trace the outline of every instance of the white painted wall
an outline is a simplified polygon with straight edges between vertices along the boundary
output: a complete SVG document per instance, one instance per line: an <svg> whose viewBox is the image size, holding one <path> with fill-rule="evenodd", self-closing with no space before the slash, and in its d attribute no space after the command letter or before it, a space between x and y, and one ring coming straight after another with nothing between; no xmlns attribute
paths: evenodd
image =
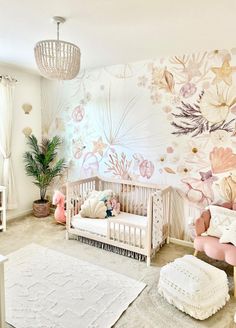
<svg viewBox="0 0 236 328"><path fill-rule="evenodd" d="M32 201L39 198L38 189L33 184L30 177L27 177L25 173L23 159L23 152L27 149L25 137L22 131L27 125L32 128L33 132L37 137L41 138L41 105L40 82L40 77L30 73L22 71L13 67L3 66L0 65L0 75L5 74L10 75L17 79L18 82L15 91L14 117L13 128L12 156L15 175L16 189L18 201L18 208L14 210L8 211L8 219L22 215L32 209ZM29 115L25 115L22 109L23 103L29 103L34 107ZM0 178L1 176L1 171L0 172ZM1 158L0 162L2 162Z"/></svg>

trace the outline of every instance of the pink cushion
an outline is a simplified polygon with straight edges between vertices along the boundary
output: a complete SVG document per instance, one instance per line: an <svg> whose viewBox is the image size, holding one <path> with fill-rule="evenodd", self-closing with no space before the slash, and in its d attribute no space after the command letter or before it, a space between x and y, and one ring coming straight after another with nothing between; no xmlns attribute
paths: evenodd
<svg viewBox="0 0 236 328"><path fill-rule="evenodd" d="M236 266L236 247L233 245L229 243L230 244L223 244L219 243L219 238L208 236L197 236L194 240L194 248L199 251L203 251L210 257L214 259L224 261L231 265Z"/></svg>

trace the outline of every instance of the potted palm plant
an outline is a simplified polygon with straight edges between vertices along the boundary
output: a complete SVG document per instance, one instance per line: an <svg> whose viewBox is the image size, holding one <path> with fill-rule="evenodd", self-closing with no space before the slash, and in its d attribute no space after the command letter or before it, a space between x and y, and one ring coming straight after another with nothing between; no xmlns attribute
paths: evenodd
<svg viewBox="0 0 236 328"><path fill-rule="evenodd" d="M24 158L26 174L34 178L33 183L39 188L40 192L40 199L33 201L33 212L34 216L39 217L45 217L49 215L50 211L50 204L46 197L46 193L49 186L56 177L61 175L65 167L66 167L64 158L57 160L57 149L62 144L61 140L58 136L54 136L51 140L47 138L43 138L41 144L38 143L37 138L33 135L27 137L27 143L31 151L26 151L24 154Z"/></svg>

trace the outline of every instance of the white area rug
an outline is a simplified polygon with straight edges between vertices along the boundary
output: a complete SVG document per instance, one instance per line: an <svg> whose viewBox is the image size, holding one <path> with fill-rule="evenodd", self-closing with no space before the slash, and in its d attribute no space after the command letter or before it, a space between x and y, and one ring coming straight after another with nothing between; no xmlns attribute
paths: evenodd
<svg viewBox="0 0 236 328"><path fill-rule="evenodd" d="M111 327L118 319L127 308L136 298L144 288L145 284L95 265L91 264L35 244L31 244L9 255L9 260L6 264L6 321L18 328L102 328Z"/></svg>

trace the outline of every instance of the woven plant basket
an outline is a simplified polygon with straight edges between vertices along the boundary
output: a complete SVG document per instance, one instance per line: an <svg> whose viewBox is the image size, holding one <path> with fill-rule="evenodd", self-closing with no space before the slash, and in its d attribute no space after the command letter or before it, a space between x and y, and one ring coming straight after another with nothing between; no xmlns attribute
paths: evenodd
<svg viewBox="0 0 236 328"><path fill-rule="evenodd" d="M50 203L49 201L41 202L37 200L33 202L33 214L34 216L39 218L43 217L47 217L50 213Z"/></svg>

